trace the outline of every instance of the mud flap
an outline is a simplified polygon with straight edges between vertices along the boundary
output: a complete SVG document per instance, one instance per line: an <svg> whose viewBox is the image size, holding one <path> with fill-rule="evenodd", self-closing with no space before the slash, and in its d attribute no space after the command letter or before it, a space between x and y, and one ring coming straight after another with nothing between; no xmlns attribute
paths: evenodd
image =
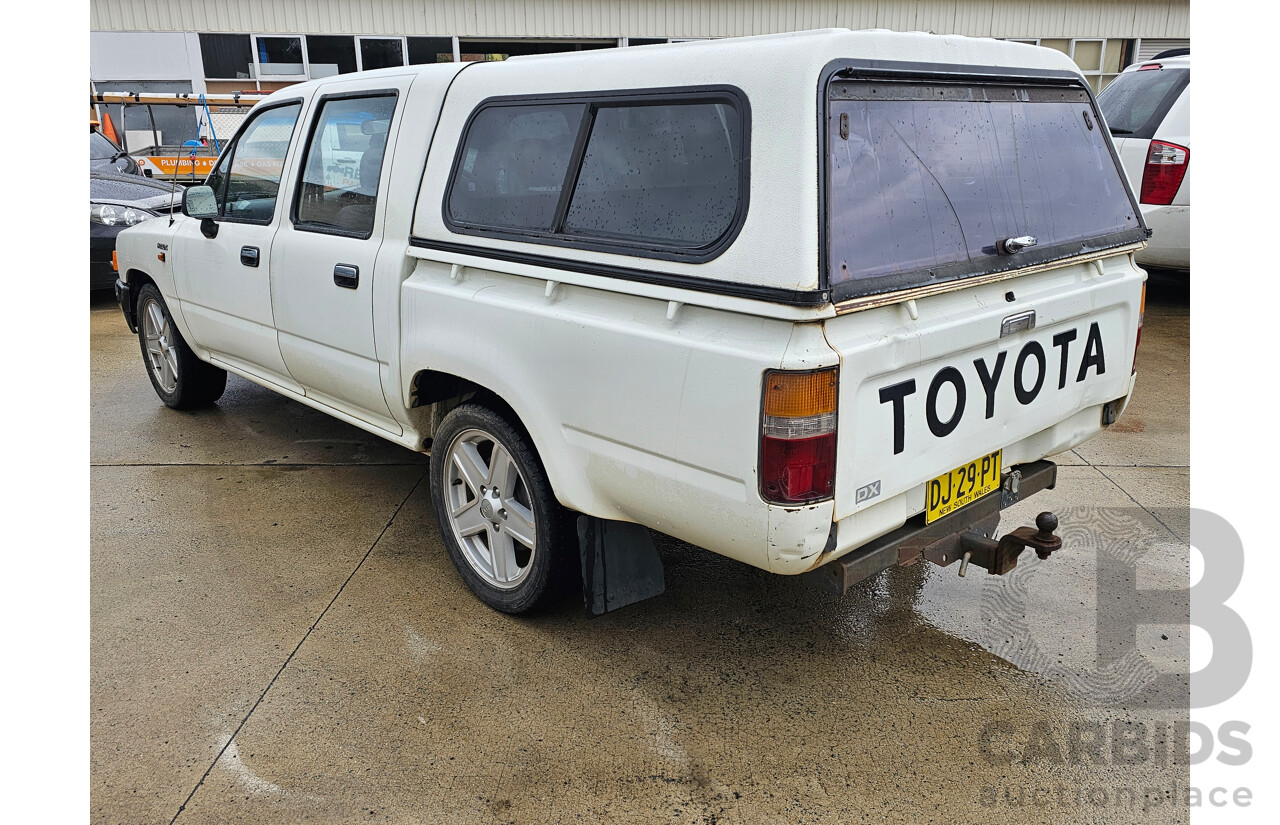
<svg viewBox="0 0 1280 825"><path fill-rule="evenodd" d="M648 529L639 524L601 519L584 515L577 518L577 530L581 556L584 604L587 616L594 617L664 593L664 568Z"/></svg>

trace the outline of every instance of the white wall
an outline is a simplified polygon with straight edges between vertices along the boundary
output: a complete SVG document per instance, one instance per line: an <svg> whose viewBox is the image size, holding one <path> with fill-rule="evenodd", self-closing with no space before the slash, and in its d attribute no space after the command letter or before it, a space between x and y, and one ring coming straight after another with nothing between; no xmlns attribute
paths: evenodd
<svg viewBox="0 0 1280 825"><path fill-rule="evenodd" d="M249 33L331 33L481 36L488 37L718 37L810 29L833 26L857 29L877 27L996 37L1145 37L1190 38L1189 0L853 0L358 0L122 0L95 0L89 5L91 31L191 31Z"/></svg>
<svg viewBox="0 0 1280 825"><path fill-rule="evenodd" d="M192 92L205 92L204 77L198 34L191 32L122 32L90 31L90 79L94 81L192 81Z"/></svg>

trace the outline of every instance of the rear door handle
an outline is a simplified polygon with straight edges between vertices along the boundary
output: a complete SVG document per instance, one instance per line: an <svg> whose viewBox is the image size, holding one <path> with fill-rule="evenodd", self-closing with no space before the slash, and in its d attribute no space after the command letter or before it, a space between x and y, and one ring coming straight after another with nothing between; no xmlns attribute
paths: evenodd
<svg viewBox="0 0 1280 825"><path fill-rule="evenodd" d="M251 246L242 246L240 253L240 260L243 265L250 267L259 267L259 248Z"/></svg>
<svg viewBox="0 0 1280 825"><path fill-rule="evenodd" d="M341 287L352 289L358 288L359 272L358 266L345 264L337 264L334 269L333 276L335 284Z"/></svg>

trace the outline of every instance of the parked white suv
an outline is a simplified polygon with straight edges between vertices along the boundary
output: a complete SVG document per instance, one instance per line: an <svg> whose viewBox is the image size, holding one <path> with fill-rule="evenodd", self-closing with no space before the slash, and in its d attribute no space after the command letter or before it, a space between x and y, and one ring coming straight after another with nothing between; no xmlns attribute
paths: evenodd
<svg viewBox="0 0 1280 825"><path fill-rule="evenodd" d="M1099 95L1098 100L1131 184L1138 195L1144 219L1153 233L1147 248L1135 256L1142 265L1188 271L1190 267L1190 60L1189 50L1179 49L1163 53L1150 60L1128 67Z"/></svg>
<svg viewBox="0 0 1280 825"><path fill-rule="evenodd" d="M564 579L581 581L588 611L595 615L662 591L663 571L649 528L778 574L810 573L837 590L894 565L924 560L1007 573L1028 546L1044 559L1059 546L1052 514L994 540L1000 510L1056 481L1050 456L1079 444L1117 420L1133 389L1145 275L1131 260L1149 236L1085 81L1068 57L1047 49L962 36L830 31L394 69L314 80L275 92L249 114L205 183L185 191L183 217L145 222L120 234L118 295L157 394L175 409L215 402L230 371L414 450L431 452L430 485L443 540L466 584L493 608L519 613L547 600Z"/></svg>

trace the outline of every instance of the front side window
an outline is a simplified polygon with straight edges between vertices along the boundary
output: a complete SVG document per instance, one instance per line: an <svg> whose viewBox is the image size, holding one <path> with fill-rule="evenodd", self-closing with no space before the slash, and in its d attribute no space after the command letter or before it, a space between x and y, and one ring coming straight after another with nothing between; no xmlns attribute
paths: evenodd
<svg viewBox="0 0 1280 825"><path fill-rule="evenodd" d="M372 233L380 176L386 149L388 132L397 99L394 94L325 100L317 116L306 152L296 211L296 221L299 228L368 237Z"/></svg>
<svg viewBox="0 0 1280 825"><path fill-rule="evenodd" d="M207 181L219 196L221 215L227 218L259 223L269 223L273 217L285 158L301 108L301 103L292 103L270 109L259 114L248 124Z"/></svg>
<svg viewBox="0 0 1280 825"><path fill-rule="evenodd" d="M445 221L456 231L561 245L617 251L649 257L713 258L745 210L746 129L740 103L726 95L701 98L691 95L539 103L497 102L479 109L468 126L446 198Z"/></svg>

